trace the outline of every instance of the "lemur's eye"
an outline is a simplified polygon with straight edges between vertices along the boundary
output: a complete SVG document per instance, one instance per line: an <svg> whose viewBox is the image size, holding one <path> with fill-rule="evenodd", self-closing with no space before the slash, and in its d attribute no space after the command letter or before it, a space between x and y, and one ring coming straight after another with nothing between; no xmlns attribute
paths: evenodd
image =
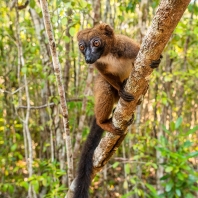
<svg viewBox="0 0 198 198"><path fill-rule="evenodd" d="M85 46L83 44L79 44L79 48L82 52L85 48Z"/></svg>
<svg viewBox="0 0 198 198"><path fill-rule="evenodd" d="M98 40L94 40L93 42L93 46L98 47L100 46L101 42Z"/></svg>

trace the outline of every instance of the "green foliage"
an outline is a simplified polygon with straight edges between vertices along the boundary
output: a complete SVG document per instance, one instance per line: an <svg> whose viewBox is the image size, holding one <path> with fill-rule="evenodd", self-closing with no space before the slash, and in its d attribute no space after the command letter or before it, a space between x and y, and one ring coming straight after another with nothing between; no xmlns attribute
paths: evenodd
<svg viewBox="0 0 198 198"><path fill-rule="evenodd" d="M194 197L192 193L198 190L197 185L198 178L198 174L191 165L189 161L190 158L198 157L198 151L190 152L193 148L193 142L190 141L183 138L191 134L193 135L198 128L197 126L191 129L186 132L182 126L182 117L179 117L175 123L173 121L169 130L164 127L163 128L167 135L166 137L162 137L159 143L161 146L155 148L160 151L162 156L164 157L165 161L161 166L163 166L165 171L165 175L160 179L164 182L162 184L165 188L165 193L161 194L160 197L185 197L188 193L188 196ZM171 138L172 135L175 138Z"/></svg>
<svg viewBox="0 0 198 198"><path fill-rule="evenodd" d="M100 198L104 195L115 197L148 197L152 198L169 197L183 197L192 198L197 190L197 173L193 163L197 156L197 136L198 126L197 119L198 55L197 51L198 39L198 7L191 2L186 13L176 28L164 52L161 66L155 71L150 84L149 92L146 96L141 110L140 123L135 123L123 144L107 166L107 178L105 182L101 174L97 176L91 189L91 196ZM24 9L19 11L19 34L23 52L24 65L20 65L17 39L16 8L10 9L10 4L5 0L1 2L0 13L0 154L0 196L16 198L23 198L27 197L29 187L32 186L39 197L43 191L46 198L63 197L69 186L63 185L63 176L67 174L67 164L65 156L59 155L66 153L65 143L60 145L58 134L63 132L61 111L58 107L59 103L56 80L53 69L44 27L42 23L42 11L36 0L30 0L29 5ZM70 66L68 88L66 96L68 100L67 104L69 112L69 123L73 146L76 142L77 130L80 118L86 114L87 118L82 129L82 144L90 130L90 122L93 115L94 96L87 96L86 110L82 111L82 101L86 84L87 72L87 65L79 54L76 36L79 29L93 26L93 7L89 1L81 0L57 0L55 1L48 1L52 24L62 70L64 84L66 84L65 74L68 60ZM101 21L111 24L117 33L123 33L138 40L140 36L139 32L141 19L139 14L142 0L131 0L115 1L101 1ZM28 124L32 140L33 160L33 174L30 178L26 158L25 146L27 138L23 135L25 129L24 122L27 109L19 107L28 105L24 82L25 75L27 79L30 103L33 108L48 104L53 104L45 108L31 109ZM149 27L160 0L148 1L145 28ZM160 179L166 192L159 196L156 187L156 172L159 166L164 167L164 176ZM38 19L41 29L37 29L30 13L30 7L38 15ZM164 159L164 163L160 165L156 155L156 147ZM164 134L158 141L156 135L162 127ZM60 161L63 157L65 161L65 170L61 169ZM167 108L168 115L162 120L164 112ZM194 18L189 24L192 13ZM64 46L70 46L69 52ZM182 116L177 119L180 110ZM18 1L20 5L26 1ZM48 50L43 53L43 47Z"/></svg>

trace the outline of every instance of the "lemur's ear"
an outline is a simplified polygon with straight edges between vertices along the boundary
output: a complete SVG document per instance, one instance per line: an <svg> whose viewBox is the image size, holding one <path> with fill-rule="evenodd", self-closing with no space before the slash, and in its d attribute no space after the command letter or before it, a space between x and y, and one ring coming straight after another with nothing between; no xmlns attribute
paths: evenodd
<svg viewBox="0 0 198 198"><path fill-rule="evenodd" d="M104 30L104 34L108 36L112 36L114 33L112 27L110 25L103 23L99 25L99 28L102 30Z"/></svg>

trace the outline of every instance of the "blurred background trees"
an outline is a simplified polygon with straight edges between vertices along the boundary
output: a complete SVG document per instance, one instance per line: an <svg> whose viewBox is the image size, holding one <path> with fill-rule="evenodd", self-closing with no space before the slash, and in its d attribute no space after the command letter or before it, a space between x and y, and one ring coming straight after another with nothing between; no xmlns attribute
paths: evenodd
<svg viewBox="0 0 198 198"><path fill-rule="evenodd" d="M40 4L38 0L22 1L12 1L2 0L0 10L0 173L0 197L24 198L28 196L32 198L51 197L64 197L68 187L67 173L66 148L63 132L63 126L59 104L59 98L48 44L45 33ZM198 17L198 5L196 1L192 1L174 32L163 53L163 59L159 68L154 71L150 84L150 88L141 106L137 109L135 122L129 129L129 133L116 154L94 180L91 190L91 197L106 198L113 197L131 198L148 197L182 197L189 198L198 197L198 145ZM74 168L75 170L82 145L88 133L93 114L92 84L95 74L93 68L86 65L78 50L76 39L76 34L80 29L91 27L101 21L108 23L119 33L127 35L141 42L154 15L159 1L139 0L128 0L122 1L114 0L78 1L59 0L48 2L63 75L69 113L69 122L72 140L74 156Z"/></svg>

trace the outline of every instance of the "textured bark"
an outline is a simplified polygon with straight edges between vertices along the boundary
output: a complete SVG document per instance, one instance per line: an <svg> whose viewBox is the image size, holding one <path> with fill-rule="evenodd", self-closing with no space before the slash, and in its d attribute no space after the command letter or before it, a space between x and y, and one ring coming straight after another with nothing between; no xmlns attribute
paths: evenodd
<svg viewBox="0 0 198 198"><path fill-rule="evenodd" d="M56 94L56 89L55 85L49 83L47 79L44 79L45 81L43 89L41 90L42 100L42 104L47 104L41 106L33 107L30 106L30 109L41 108L40 114L41 120L41 125L45 127L41 134L41 140L46 139L44 140L50 139L50 147L51 161L53 162L56 157L60 163L60 169L62 170L66 170L66 159L65 142L63 136L64 135L61 131L61 119L59 115L60 107L52 103L47 105L50 96L55 96ZM44 30L44 24L43 19L40 18L34 9L30 8L29 11L30 13L35 27L36 35L39 41L40 47L40 53L42 57L42 63L44 66L43 70L47 73L50 66L50 73L54 72L53 71L53 66L51 61L50 60L50 51L49 44L45 44L46 32L42 30ZM67 175L64 175L60 178L62 182L62 185L66 186L67 182ZM49 115L47 111L45 111L47 110L42 108L48 106L50 106L51 110ZM49 126L45 123L49 123L50 118L54 122ZM42 148L45 143L45 141L40 141L41 146ZM42 155L40 151L40 153L40 158Z"/></svg>
<svg viewBox="0 0 198 198"><path fill-rule="evenodd" d="M64 81L66 93L67 95L69 84L69 73L71 66L71 61L69 51L70 53L71 47L70 47L71 45L71 41L65 44L65 49L66 53L65 54L66 58L64 70L64 76L63 74L64 78L65 82ZM69 33L69 28L68 24L69 26L72 22L71 18L72 12L72 10L70 9L67 10L68 21L66 29L66 35L70 40L72 39Z"/></svg>
<svg viewBox="0 0 198 198"><path fill-rule="evenodd" d="M148 15L149 9L148 11L149 7L148 8L149 1L147 0L142 0L139 5L138 20L138 27L140 34L139 33L140 37L139 40L141 44L142 42L142 40L145 35L146 31L148 27L147 25L149 20L148 19Z"/></svg>
<svg viewBox="0 0 198 198"><path fill-rule="evenodd" d="M60 101L62 112L63 119L64 131L63 138L65 139L66 143L67 154L68 174L68 183L70 186L72 179L73 181L73 158L71 141L70 134L68 118L68 111L66 103L64 86L63 85L62 78L61 69L58 57L58 54L57 54L55 41L51 24L50 19L47 2L46 0L41 0L41 5L42 11L45 27L49 42L52 58L54 69L55 74L58 87L59 97L60 95Z"/></svg>
<svg viewBox="0 0 198 198"><path fill-rule="evenodd" d="M178 1L172 0L162 0L157 10L151 26L143 40L141 47L135 62L135 67L130 76L127 82L126 87L126 91L127 91L134 95L135 100L129 103L125 102L121 98L114 113L113 120L113 124L118 128L125 130L124 123L128 122L135 111L137 104L138 100L143 97L144 90L147 88L150 76L153 70L149 66L153 60L157 60L162 52L170 37L173 31L178 23L190 1L191 0L182 0ZM101 141L98 147L95 152L94 159L98 160L94 160L95 172L103 167L115 151L118 144L119 145L123 138L123 136L115 136L108 133ZM111 146L111 150L109 149Z"/></svg>
<svg viewBox="0 0 198 198"><path fill-rule="evenodd" d="M101 19L101 11L100 7L101 9L101 4L100 0L95 0L97 1L93 1L94 5L93 4L94 10L93 24L95 25L99 23Z"/></svg>
<svg viewBox="0 0 198 198"><path fill-rule="evenodd" d="M130 102L126 102L121 99L119 101L113 116L113 122L114 126L123 130L126 130L125 124L130 120L135 111L139 99L143 97L145 90L147 89L150 76L153 70L149 65L151 64L152 60L158 60L165 46L170 38L173 31L178 23L184 12L191 0L162 0L156 12L155 16L149 29L146 35L143 40L141 47L135 62L135 66L128 80L125 88L127 92L131 93L135 97L134 101ZM117 136L107 132L96 149L94 155L94 162L93 177L98 171L102 169L107 162L117 149L125 137L126 133L121 136ZM68 198L72 197L72 192L75 185L75 180L68 193Z"/></svg>

